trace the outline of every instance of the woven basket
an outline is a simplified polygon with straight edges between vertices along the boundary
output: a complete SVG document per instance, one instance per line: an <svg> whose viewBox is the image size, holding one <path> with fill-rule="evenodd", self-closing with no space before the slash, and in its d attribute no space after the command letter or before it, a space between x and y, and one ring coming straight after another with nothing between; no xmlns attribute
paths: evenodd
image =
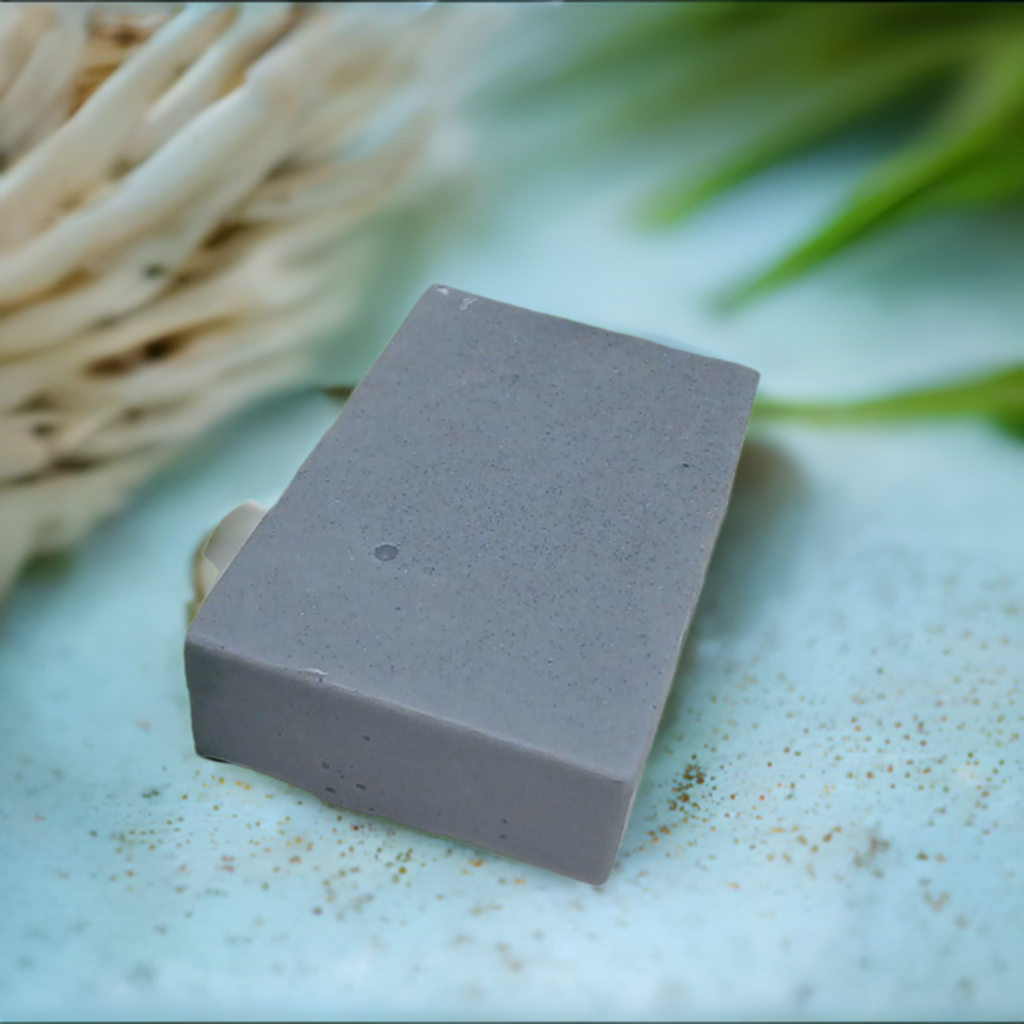
<svg viewBox="0 0 1024 1024"><path fill-rule="evenodd" d="M366 274L373 265L373 231L359 230L382 209L420 197L462 160L464 136L453 112L458 89L452 73L471 38L463 12L422 5L304 5L272 4L2 5L0 17L0 596L29 556L69 546L184 445L247 402L310 377L313 346L355 313Z"/></svg>

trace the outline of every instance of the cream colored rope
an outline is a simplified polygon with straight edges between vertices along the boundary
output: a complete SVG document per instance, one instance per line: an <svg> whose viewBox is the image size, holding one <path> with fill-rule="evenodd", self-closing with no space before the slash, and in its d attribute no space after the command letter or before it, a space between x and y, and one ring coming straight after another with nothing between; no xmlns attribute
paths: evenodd
<svg viewBox="0 0 1024 1024"><path fill-rule="evenodd" d="M80 4L0 5L0 595L29 556L72 544L99 518L118 508L135 486L217 421L264 394L309 378L312 346L353 316L377 245L361 228L376 211L420 196L450 170L459 136L452 88L462 54L487 20L469 12L422 5L170 4Z"/></svg>

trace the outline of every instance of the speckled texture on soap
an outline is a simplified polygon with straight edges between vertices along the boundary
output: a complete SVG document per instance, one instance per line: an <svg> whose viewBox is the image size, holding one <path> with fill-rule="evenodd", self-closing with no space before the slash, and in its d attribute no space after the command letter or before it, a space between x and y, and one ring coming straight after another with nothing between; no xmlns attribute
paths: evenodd
<svg viewBox="0 0 1024 1024"><path fill-rule="evenodd" d="M589 881L607 878L725 511L757 379L753 370L435 286L424 295L330 430L212 593L189 633L187 661L197 747L201 753L248 765L308 789L329 802L448 835Z"/></svg>

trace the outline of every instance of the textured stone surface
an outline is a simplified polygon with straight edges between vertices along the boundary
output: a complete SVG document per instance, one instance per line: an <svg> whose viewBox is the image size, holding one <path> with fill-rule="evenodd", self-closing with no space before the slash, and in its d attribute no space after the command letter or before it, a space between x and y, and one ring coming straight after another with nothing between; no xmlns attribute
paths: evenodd
<svg viewBox="0 0 1024 1024"><path fill-rule="evenodd" d="M201 754L248 766L300 786L328 802L452 837L592 883L603 883L611 869L725 511L758 375L748 368L506 305L442 286L427 291L282 497L218 583L189 631L186 656L196 747Z"/></svg>

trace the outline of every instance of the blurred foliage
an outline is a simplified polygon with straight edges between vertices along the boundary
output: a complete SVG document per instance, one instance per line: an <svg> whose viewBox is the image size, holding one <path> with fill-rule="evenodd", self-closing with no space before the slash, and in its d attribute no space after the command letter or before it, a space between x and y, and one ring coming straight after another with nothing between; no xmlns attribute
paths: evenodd
<svg viewBox="0 0 1024 1024"><path fill-rule="evenodd" d="M548 102L575 90L597 91L615 84L600 113L601 145L619 147L656 130L708 135L707 125L736 136L698 170L674 175L648 197L641 212L649 225L670 225L755 174L866 119L911 110L914 136L865 175L843 206L768 268L719 297L720 306L733 307L801 276L861 238L922 211L994 205L1024 198L1024 6L981 3L826 4L750 2L616 5L566 57L562 55L554 72L528 84L524 91Z"/></svg>
<svg viewBox="0 0 1024 1024"><path fill-rule="evenodd" d="M755 402L754 413L758 420L793 419L829 425L859 424L870 421L962 416L987 418L1017 437L1024 440L1024 363L964 382L855 402L837 403L803 403L759 399Z"/></svg>

